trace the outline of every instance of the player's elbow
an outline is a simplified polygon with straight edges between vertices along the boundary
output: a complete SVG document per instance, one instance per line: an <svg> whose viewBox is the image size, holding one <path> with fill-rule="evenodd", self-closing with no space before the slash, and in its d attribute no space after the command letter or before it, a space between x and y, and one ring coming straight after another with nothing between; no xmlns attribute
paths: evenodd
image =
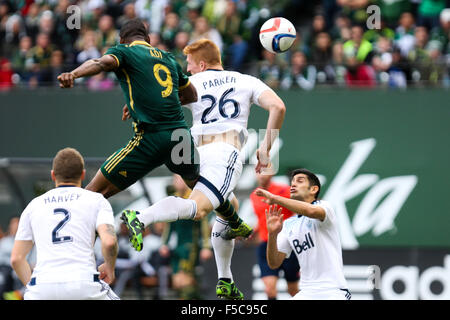
<svg viewBox="0 0 450 320"><path fill-rule="evenodd" d="M102 246L105 250L110 251L115 251L118 247L117 239L116 238L112 236L107 236L109 237L103 237L105 238L101 239Z"/></svg>
<svg viewBox="0 0 450 320"><path fill-rule="evenodd" d="M11 267L15 270L22 264L26 261L26 257L20 254L14 253L12 253L10 257L10 263Z"/></svg>
<svg viewBox="0 0 450 320"><path fill-rule="evenodd" d="M267 260L269 268L273 269L277 269L281 266L282 262L283 261L279 261Z"/></svg>
<svg viewBox="0 0 450 320"><path fill-rule="evenodd" d="M271 106L270 111L274 112L275 113L280 117L283 117L283 119L286 112L286 108L285 105L281 99L278 99L280 100L274 102Z"/></svg>
<svg viewBox="0 0 450 320"><path fill-rule="evenodd" d="M323 208L322 207L313 205L314 206L311 206L305 210L304 215L314 219L317 219L323 221L325 218L325 214L326 214Z"/></svg>

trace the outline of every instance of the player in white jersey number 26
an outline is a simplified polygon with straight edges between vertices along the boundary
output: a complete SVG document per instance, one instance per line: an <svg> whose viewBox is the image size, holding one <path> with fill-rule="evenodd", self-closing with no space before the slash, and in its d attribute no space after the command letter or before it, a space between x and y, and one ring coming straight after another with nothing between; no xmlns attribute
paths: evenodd
<svg viewBox="0 0 450 320"><path fill-rule="evenodd" d="M220 51L212 41L203 38L191 44L184 49L187 59L187 71L192 74L190 80L197 90L198 101L185 106L192 110L193 122L191 133L197 147L200 159L200 176L191 194L189 199L173 198L160 200L149 208L142 210L137 217L145 226L154 222L187 219L200 220L215 209L219 217L214 224L211 237L215 255L219 279L216 289L217 296L227 299L242 299L243 295L234 285L231 269L231 259L234 248L234 238L238 236L248 237L248 227L237 215L238 202L233 192L242 172L243 167L240 152L247 139L247 125L251 105L255 104L269 111L265 137L257 151L258 162L254 170L260 172L269 165L270 151L284 120L285 105L275 92L257 78L237 72L224 70L221 62Z"/></svg>

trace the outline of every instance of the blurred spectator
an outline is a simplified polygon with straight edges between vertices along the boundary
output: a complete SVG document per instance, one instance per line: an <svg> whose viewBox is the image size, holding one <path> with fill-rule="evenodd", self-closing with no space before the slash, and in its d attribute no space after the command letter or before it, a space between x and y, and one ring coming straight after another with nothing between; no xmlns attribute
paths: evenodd
<svg viewBox="0 0 450 320"><path fill-rule="evenodd" d="M283 76L281 81L280 88L284 90L297 87L306 90L312 90L315 85L317 70L312 64L308 66L307 61L306 55L302 52L297 51L292 54L289 67L287 71Z"/></svg>
<svg viewBox="0 0 450 320"><path fill-rule="evenodd" d="M22 19L19 15L15 14L9 17L6 22L5 27L5 46L6 50L4 51L5 56L11 56L14 51L18 50L19 46L20 38L25 35L25 30Z"/></svg>
<svg viewBox="0 0 450 320"><path fill-rule="evenodd" d="M25 24L26 34L32 38L34 40L39 32L39 23L40 19L39 15L40 11L39 5L36 3L32 3L29 8L27 16L25 18Z"/></svg>
<svg viewBox="0 0 450 320"><path fill-rule="evenodd" d="M104 0L87 0L81 2L82 18L82 23L83 27L92 30L96 29L98 25L100 17L105 13L106 5Z"/></svg>
<svg viewBox="0 0 450 320"><path fill-rule="evenodd" d="M419 26L425 26L429 30L439 26L439 17L440 13L446 6L446 0L422 0L418 8L418 17L417 21Z"/></svg>
<svg viewBox="0 0 450 320"><path fill-rule="evenodd" d="M449 42L450 36L450 8L447 8L441 11L440 18L440 26L436 27L431 30L430 38L430 42L437 42L435 45L441 49L441 53L445 55L450 53L450 40Z"/></svg>
<svg viewBox="0 0 450 320"><path fill-rule="evenodd" d="M176 35L179 31L179 18L177 14L172 12L171 12L166 15L164 25L162 26L161 33L160 32L162 42L164 42L171 51L174 48L175 44L175 39Z"/></svg>
<svg viewBox="0 0 450 320"><path fill-rule="evenodd" d="M14 217L10 219L8 229L6 235L0 239L0 299L4 299L7 293L22 289L22 284L18 278L10 265L10 258L13 245L19 222L19 217Z"/></svg>
<svg viewBox="0 0 450 320"><path fill-rule="evenodd" d="M57 76L63 72L67 71L64 65L64 53L60 50L54 50L51 54L50 62L50 66L41 70L39 74L39 85L44 86L55 86L59 87L59 83L57 81Z"/></svg>
<svg viewBox="0 0 450 320"><path fill-rule="evenodd" d="M119 30L127 21L137 18L136 12L135 10L135 6L134 2L130 2L126 3L123 10L123 14L117 19L117 26Z"/></svg>
<svg viewBox="0 0 450 320"><path fill-rule="evenodd" d="M366 24L367 18L366 8L370 5L370 0L336 0L337 4L342 7L342 12L349 17L353 24L357 24L362 26Z"/></svg>
<svg viewBox="0 0 450 320"><path fill-rule="evenodd" d="M152 32L156 32L158 33L160 32L164 22L165 15L167 11L170 1L166 0L147 0L147 3L150 8L149 30ZM137 6L139 1L137 2L136 3L136 9L138 8Z"/></svg>
<svg viewBox="0 0 450 320"><path fill-rule="evenodd" d="M286 61L282 58L281 58L279 54L272 53L264 49L262 49L263 60L258 62L258 73L257 77L264 82L273 89L279 88L281 78L287 65Z"/></svg>
<svg viewBox="0 0 450 320"><path fill-rule="evenodd" d="M225 11L223 15L218 18L216 25L217 29L223 38L225 54L224 57L224 64L226 68L231 70L242 71L243 64L248 50L248 44L246 40L250 37L250 32L246 32L243 26L243 19L240 12L237 9L236 1L228 0L226 3Z"/></svg>
<svg viewBox="0 0 450 320"><path fill-rule="evenodd" d="M206 18L201 16L196 19L194 29L191 34L190 43L194 42L200 39L208 39L214 42L218 46L221 53L223 52L223 43L222 38L219 32L215 28L211 27Z"/></svg>
<svg viewBox="0 0 450 320"><path fill-rule="evenodd" d="M392 54L392 62L391 66L389 70L389 86L395 88L403 88L403 89L407 87L407 83L411 78L411 73L409 63L405 57L401 55L400 49L394 47Z"/></svg>
<svg viewBox="0 0 450 320"><path fill-rule="evenodd" d="M412 71L412 80L417 83L417 82L422 81L426 85L436 84L439 79L439 74L438 67L436 63L432 58L433 54L439 53L439 49L428 46L428 40L429 36L426 27L418 26L415 30L415 44L414 48L410 51L408 55L408 59L411 65Z"/></svg>
<svg viewBox="0 0 450 320"><path fill-rule="evenodd" d="M195 24L195 22L200 15L200 2L197 0L188 0L185 6L184 3L179 13L180 19L180 29L183 31L190 33L192 32Z"/></svg>
<svg viewBox="0 0 450 320"><path fill-rule="evenodd" d="M304 38L304 42L308 48L308 52L304 52L306 53L310 52L314 46L317 36L319 33L326 32L326 24L325 19L323 15L319 14L319 15L314 16L311 27L306 34Z"/></svg>
<svg viewBox="0 0 450 320"><path fill-rule="evenodd" d="M6 58L2 58L1 60L0 58L0 91L3 91L8 90L13 87L13 75L14 73L10 62Z"/></svg>
<svg viewBox="0 0 450 320"><path fill-rule="evenodd" d="M387 83L389 80L389 76L388 71L391 67L393 62L393 57L392 44L390 38L380 37L377 42L374 49L374 53L372 61L372 65L376 73L377 80L382 83Z"/></svg>
<svg viewBox="0 0 450 320"><path fill-rule="evenodd" d="M95 59L100 57L101 56L100 52L97 47L98 40L97 39L97 34L93 31L86 31L82 37L82 39L80 45L82 45L82 50L77 56L77 63L80 64L90 59Z"/></svg>
<svg viewBox="0 0 450 320"><path fill-rule="evenodd" d="M227 0L205 0L203 6L201 14L204 18L205 17L210 24L215 25L217 21L225 12L227 4Z"/></svg>
<svg viewBox="0 0 450 320"><path fill-rule="evenodd" d="M394 29L402 13L411 12L412 9L411 0L398 0L394 1L390 0L377 0L375 3L379 6L382 14L382 19L386 22L387 26Z"/></svg>
<svg viewBox="0 0 450 320"><path fill-rule="evenodd" d="M185 72L186 72L187 64L186 57L183 52L183 49L188 45L189 41L189 35L187 32L181 31L176 34L174 43L175 45L174 50L173 48L172 53L177 61Z"/></svg>
<svg viewBox="0 0 450 320"><path fill-rule="evenodd" d="M337 40L341 42L344 42L350 39L350 29L352 24L350 19L346 16L342 14L340 14L340 15L336 17L335 22L330 31L331 32L329 32L333 40Z"/></svg>
<svg viewBox="0 0 450 320"><path fill-rule="evenodd" d="M109 15L106 14L101 16L98 26L98 33L99 35L97 39L97 48L103 48L107 47L108 48L117 45L119 42L119 33L117 29L115 29L113 18Z"/></svg>
<svg viewBox="0 0 450 320"><path fill-rule="evenodd" d="M312 48L311 57L311 63L316 67L317 71L317 81L320 83L325 83L329 84L333 83L336 76L335 71L333 65L333 54L331 38L329 34L325 32L320 32L316 37L315 42Z"/></svg>
<svg viewBox="0 0 450 320"><path fill-rule="evenodd" d="M415 39L414 37L415 21L413 14L409 12L406 12L401 14L399 21L399 24L395 31L395 44L400 50L402 55L406 57L411 49L414 47Z"/></svg>
<svg viewBox="0 0 450 320"><path fill-rule="evenodd" d="M343 60L347 70L346 77L346 83L350 86L361 86L370 87L375 85L375 76L372 67L370 66L373 53L373 47L371 43L363 38L363 28L357 25L352 27L351 32L351 40L346 41L343 46Z"/></svg>
<svg viewBox="0 0 450 320"><path fill-rule="evenodd" d="M442 71L444 83L443 83L446 88L450 87L450 8L446 8L441 12L440 17L440 27L437 27L432 30L430 38L432 43L441 50L440 65L442 67Z"/></svg>

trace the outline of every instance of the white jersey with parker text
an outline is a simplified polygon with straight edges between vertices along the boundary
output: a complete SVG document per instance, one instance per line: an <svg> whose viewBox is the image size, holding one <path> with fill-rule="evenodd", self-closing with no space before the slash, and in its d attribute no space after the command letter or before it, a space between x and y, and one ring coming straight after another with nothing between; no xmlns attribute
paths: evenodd
<svg viewBox="0 0 450 320"><path fill-rule="evenodd" d="M348 288L344 275L343 268L342 251L338 229L336 213L328 201L319 200L312 203L324 208L326 213L324 221L310 218L305 216L297 215L285 220L282 231L278 234L277 241L278 250L284 253L288 256L293 252L297 256L300 267L301 277L299 286L302 291L312 291L314 292L333 289L339 290Z"/></svg>
<svg viewBox="0 0 450 320"><path fill-rule="evenodd" d="M191 134L198 145L198 136L203 135L217 134L235 130L240 134L240 140L241 144L245 143L248 135L247 128L248 119L250 112L250 108L252 104L259 105L258 100L262 92L271 89L260 80L252 76L232 71L210 69L191 76L190 80L197 90L198 101L185 106L192 111L193 119L193 124L191 130Z"/></svg>
<svg viewBox="0 0 450 320"><path fill-rule="evenodd" d="M101 194L92 192L78 187L70 186L61 186L47 192L31 201L22 214L15 240L32 240L37 248L36 266L33 271L32 277L37 279L37 283L49 283L88 280L92 280L93 274L98 274L94 253L94 244L96 236L96 230L99 225L105 224L114 225L113 211L110 204Z"/></svg>

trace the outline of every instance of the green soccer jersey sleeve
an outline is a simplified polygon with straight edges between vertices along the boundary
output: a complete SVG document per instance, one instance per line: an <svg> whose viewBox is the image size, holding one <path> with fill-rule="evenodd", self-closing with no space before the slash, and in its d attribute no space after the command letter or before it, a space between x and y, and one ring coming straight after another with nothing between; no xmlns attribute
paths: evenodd
<svg viewBox="0 0 450 320"><path fill-rule="evenodd" d="M124 61L124 56L123 51L118 48L118 46L115 46L110 48L106 51L105 55L109 55L113 56L116 60L118 64L119 68L120 67L123 65Z"/></svg>

